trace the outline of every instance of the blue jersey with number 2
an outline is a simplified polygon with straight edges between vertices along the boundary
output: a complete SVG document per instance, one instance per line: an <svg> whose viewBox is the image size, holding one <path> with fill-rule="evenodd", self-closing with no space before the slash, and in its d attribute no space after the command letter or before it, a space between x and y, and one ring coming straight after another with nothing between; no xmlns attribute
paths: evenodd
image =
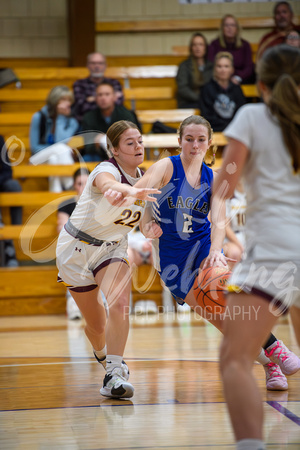
<svg viewBox="0 0 300 450"><path fill-rule="evenodd" d="M200 188L194 189L187 181L181 159L179 155L169 157L173 164L173 174L169 183L161 189L157 202L152 204L154 217L162 229L163 233L161 237L153 242L154 246L155 265L162 279L173 295L178 303L183 303L184 299L192 286L201 262L209 253L211 242L210 236L211 232L211 225L208 219L208 214L210 210L211 192L213 177L213 171L203 163L202 166Z"/></svg>

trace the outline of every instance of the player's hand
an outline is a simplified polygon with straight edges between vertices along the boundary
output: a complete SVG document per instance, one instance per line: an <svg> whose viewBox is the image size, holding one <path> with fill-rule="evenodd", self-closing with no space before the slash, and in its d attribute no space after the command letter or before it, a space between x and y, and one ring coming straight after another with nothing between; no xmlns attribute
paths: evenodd
<svg viewBox="0 0 300 450"><path fill-rule="evenodd" d="M203 264L202 270L209 267L228 267L227 262L227 261L236 262L236 260L226 257L225 256L221 251L215 250L211 250L205 261L204 266Z"/></svg>
<svg viewBox="0 0 300 450"><path fill-rule="evenodd" d="M163 233L161 227L153 220L144 225L143 228L143 234L144 234L146 238L152 239L156 239L160 237Z"/></svg>
<svg viewBox="0 0 300 450"><path fill-rule="evenodd" d="M156 198L151 196L150 194L158 194L162 191L156 189L148 188L139 188L129 187L126 192L119 192L115 190L109 189L104 193L104 197L114 206L118 206L118 207L131 205L135 203L136 199L147 201L155 202Z"/></svg>

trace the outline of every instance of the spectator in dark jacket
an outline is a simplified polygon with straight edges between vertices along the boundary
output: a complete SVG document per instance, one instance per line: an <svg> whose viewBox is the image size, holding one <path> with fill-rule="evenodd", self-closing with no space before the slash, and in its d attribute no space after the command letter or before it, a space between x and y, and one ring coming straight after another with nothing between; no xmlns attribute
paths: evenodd
<svg viewBox="0 0 300 450"><path fill-rule="evenodd" d="M0 135L0 192L19 192L22 190L20 185L18 181L12 178L12 170L5 143L3 136ZM12 240L5 240L0 247L2 247L1 264L9 267L13 267L18 266L18 262L16 256L14 245ZM22 207L10 207L10 216L12 225L22 225Z"/></svg>
<svg viewBox="0 0 300 450"><path fill-rule="evenodd" d="M230 122L239 108L247 102L240 86L233 83L231 79L234 70L233 65L233 59L231 54L227 52L219 52L216 56L214 64L214 70L213 79L202 88L199 102L200 114L209 121L214 131L218 132L223 131Z"/></svg>
<svg viewBox="0 0 300 450"><path fill-rule="evenodd" d="M208 59L213 62L217 53L224 51L231 53L233 60L234 72L232 75L232 81L237 84L253 83L255 82L254 71L254 64L253 64L251 47L248 41L241 38L241 31L240 26L236 18L232 14L227 14L222 19L218 38L212 41L208 48Z"/></svg>
<svg viewBox="0 0 300 450"><path fill-rule="evenodd" d="M104 75L107 65L105 56L103 54L94 52L88 55L87 58L87 67L90 73L89 77L82 79L76 81L73 85L74 97L75 97L74 112L75 116L79 122L81 122L85 113L97 108L96 97L96 88L101 82L106 81L112 84L116 93L115 102L118 105L122 105L124 100L122 86L118 80L105 77Z"/></svg>
<svg viewBox="0 0 300 450"><path fill-rule="evenodd" d="M140 127L137 119L135 113L120 105L115 105L116 96L113 85L109 82L103 81L96 87L96 100L97 108L85 114L82 123L82 131L84 132L88 131L93 132L97 131L101 134L95 136L94 140L94 144L86 144L82 154L85 161L102 161L108 159L103 143L101 143L104 135L112 124L120 120L125 120L133 122ZM85 137L86 142L90 135L86 134Z"/></svg>
<svg viewBox="0 0 300 450"><path fill-rule="evenodd" d="M213 63L207 60L207 41L203 34L197 32L192 35L189 46L189 58L181 63L178 68L176 79L177 85L177 98L178 108L198 108L198 101L201 87L212 78Z"/></svg>

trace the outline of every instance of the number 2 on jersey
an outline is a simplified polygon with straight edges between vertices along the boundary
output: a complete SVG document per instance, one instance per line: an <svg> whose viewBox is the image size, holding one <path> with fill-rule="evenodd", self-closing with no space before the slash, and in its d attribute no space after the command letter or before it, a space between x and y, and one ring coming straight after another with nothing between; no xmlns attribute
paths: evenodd
<svg viewBox="0 0 300 450"><path fill-rule="evenodd" d="M193 233L192 224L192 216L185 213L183 213L183 216L184 220L182 232L185 233Z"/></svg>

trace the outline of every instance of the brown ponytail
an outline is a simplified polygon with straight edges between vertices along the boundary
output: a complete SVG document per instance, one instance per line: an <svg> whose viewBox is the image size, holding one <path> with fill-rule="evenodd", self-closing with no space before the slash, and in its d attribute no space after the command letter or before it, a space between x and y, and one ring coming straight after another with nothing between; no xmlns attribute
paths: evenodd
<svg viewBox="0 0 300 450"><path fill-rule="evenodd" d="M297 173L300 169L300 79L300 49L285 45L279 45L266 51L258 64L257 69L258 79L264 83L271 91L271 95L267 105L272 115L278 119L285 144L291 156L293 169Z"/></svg>

